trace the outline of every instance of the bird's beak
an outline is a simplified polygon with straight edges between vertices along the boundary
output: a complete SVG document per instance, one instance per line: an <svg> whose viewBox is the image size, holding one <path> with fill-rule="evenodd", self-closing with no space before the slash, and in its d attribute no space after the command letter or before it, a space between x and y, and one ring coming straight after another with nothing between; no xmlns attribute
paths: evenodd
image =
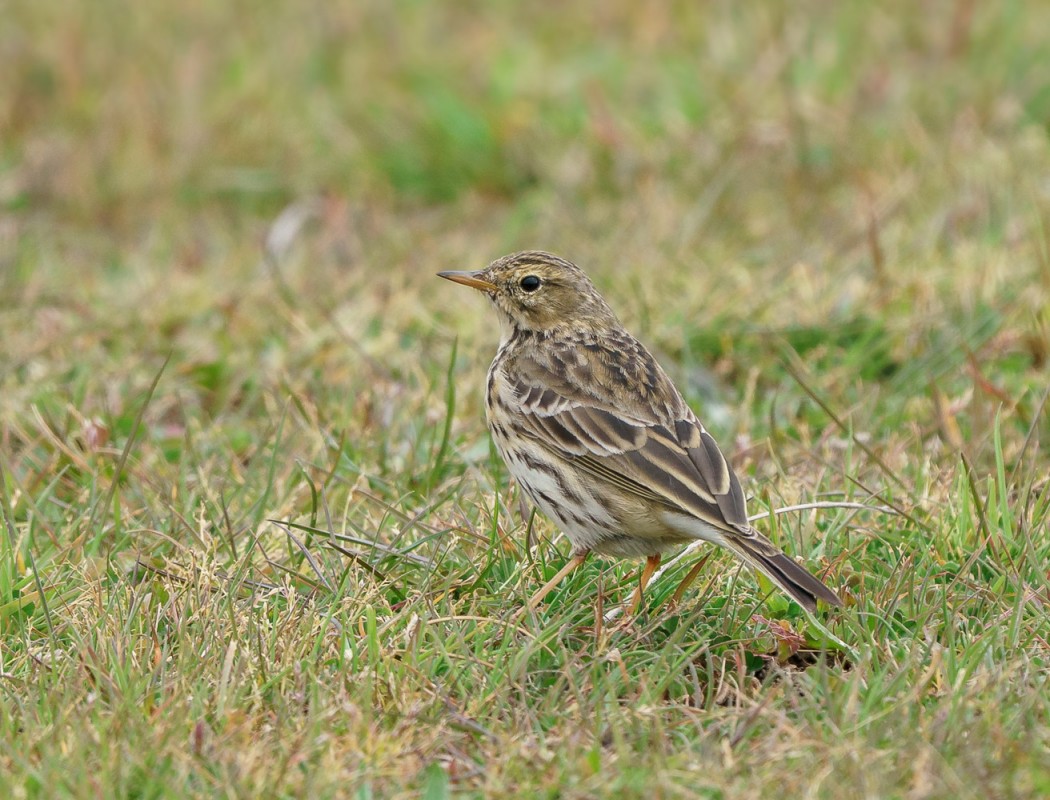
<svg viewBox="0 0 1050 800"><path fill-rule="evenodd" d="M461 271L445 271L437 273L438 276L457 283L489 293L495 292L498 289L496 285L480 277L481 272Z"/></svg>

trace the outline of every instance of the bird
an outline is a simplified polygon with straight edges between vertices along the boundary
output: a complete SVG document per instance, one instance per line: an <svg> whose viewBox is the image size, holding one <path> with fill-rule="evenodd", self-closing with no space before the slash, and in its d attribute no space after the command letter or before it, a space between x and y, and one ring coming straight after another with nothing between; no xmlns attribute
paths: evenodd
<svg viewBox="0 0 1050 800"><path fill-rule="evenodd" d="M573 556L526 604L532 610L592 552L604 556L646 559L634 598L635 609L666 550L700 540L721 546L764 575L808 612L816 611L818 599L835 607L842 604L838 596L750 524L740 481L714 440L649 350L627 331L583 270L570 261L545 251L531 250L502 256L480 271L439 271L438 277L481 291L495 308L500 328L499 346L486 376L486 417L494 444L523 493L563 531L573 547Z"/></svg>

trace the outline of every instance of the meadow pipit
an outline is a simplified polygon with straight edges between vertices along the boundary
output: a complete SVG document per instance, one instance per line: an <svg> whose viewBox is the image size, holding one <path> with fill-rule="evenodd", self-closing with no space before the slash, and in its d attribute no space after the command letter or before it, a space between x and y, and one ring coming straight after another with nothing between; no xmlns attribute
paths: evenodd
<svg viewBox="0 0 1050 800"><path fill-rule="evenodd" d="M648 350L627 332L585 274L574 264L547 252L529 251L501 257L481 271L440 272L439 276L482 291L496 308L501 328L500 346L488 372L486 398L488 422L496 446L523 492L566 533L576 556L528 601L532 608L592 551L622 557L648 557L635 597L636 605L664 550L700 539L720 545L763 573L807 610L816 610L816 599L840 606L840 598L750 525L739 481L713 439Z"/></svg>

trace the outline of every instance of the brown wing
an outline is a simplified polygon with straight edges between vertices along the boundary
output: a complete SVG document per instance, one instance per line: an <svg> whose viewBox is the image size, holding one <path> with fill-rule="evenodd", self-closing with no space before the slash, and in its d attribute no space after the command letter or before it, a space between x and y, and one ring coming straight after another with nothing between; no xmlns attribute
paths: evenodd
<svg viewBox="0 0 1050 800"><path fill-rule="evenodd" d="M696 517L714 527L746 535L751 531L747 520L743 493L738 481L715 442L646 351L634 354L634 358L648 358L643 370L652 380L637 393L654 393L664 401L655 403L644 397L624 397L625 392L592 379L575 388L571 370L558 369L554 375L535 359L525 368L519 363L510 386L517 396L522 431L588 473L635 495ZM637 385L627 380L622 387Z"/></svg>

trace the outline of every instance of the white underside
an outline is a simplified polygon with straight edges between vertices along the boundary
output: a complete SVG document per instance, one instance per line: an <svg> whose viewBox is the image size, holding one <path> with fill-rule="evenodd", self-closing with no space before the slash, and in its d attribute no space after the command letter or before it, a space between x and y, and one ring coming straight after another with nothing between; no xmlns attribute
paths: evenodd
<svg viewBox="0 0 1050 800"><path fill-rule="evenodd" d="M677 532L692 539L706 541L724 547L726 546L724 534L716 528L707 523L688 515L671 512L664 512L662 516L668 527Z"/></svg>

